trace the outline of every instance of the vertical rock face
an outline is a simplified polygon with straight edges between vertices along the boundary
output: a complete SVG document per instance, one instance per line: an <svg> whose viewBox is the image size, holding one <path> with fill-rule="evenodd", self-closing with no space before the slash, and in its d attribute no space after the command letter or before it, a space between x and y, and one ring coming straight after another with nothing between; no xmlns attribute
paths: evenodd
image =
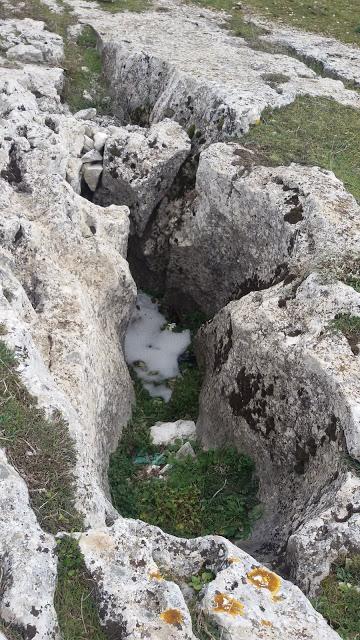
<svg viewBox="0 0 360 640"><path fill-rule="evenodd" d="M25 483L8 462L3 451L0 451L0 545L1 571L1 592L0 617L5 623L21 625L25 630L26 638L60 639L53 601L56 583L56 568L55 545L53 537L42 531L28 502L28 492Z"/></svg>
<svg viewBox="0 0 360 640"><path fill-rule="evenodd" d="M131 207L134 230L141 237L151 215L172 184L179 171L180 167L190 152L190 141L186 133L177 123L167 119L147 129L138 127L120 128L106 141L104 155L104 171L102 179L102 186L97 195L97 200L125 204Z"/></svg>
<svg viewBox="0 0 360 640"><path fill-rule="evenodd" d="M270 547L277 553L285 549L290 536L288 560L292 566L293 576L302 587L314 591L340 550L360 543L360 480L345 468L344 456L348 452L355 459L360 459L360 406L358 392L359 362L345 336L334 331L330 323L338 313L360 314L360 295L351 288L341 284L325 284L318 275L312 275L303 281L289 285L280 284L263 292L252 293L226 307L201 331L198 340L198 353L205 368L205 381L201 396L201 409L197 427L204 446L222 445L231 441L254 457L260 481L260 491L266 513L254 533L253 548ZM345 510L344 495L352 506Z"/></svg>

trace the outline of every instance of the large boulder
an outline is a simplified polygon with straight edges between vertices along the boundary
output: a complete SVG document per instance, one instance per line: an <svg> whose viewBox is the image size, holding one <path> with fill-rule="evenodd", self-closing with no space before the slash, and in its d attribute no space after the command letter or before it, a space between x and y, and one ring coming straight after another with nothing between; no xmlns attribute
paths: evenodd
<svg viewBox="0 0 360 640"><path fill-rule="evenodd" d="M285 278L294 277L330 260L341 263L346 254L355 253L360 240L360 208L353 197L345 191L343 184L332 173L319 168L294 165L287 167L272 167L256 166L256 155L238 144L217 143L201 153L196 179L196 196L192 202L184 201L182 220L169 234L168 260L165 283L167 301L176 306L191 301L207 314L215 313L231 300L257 289L263 289ZM156 248L155 229L147 244ZM169 230L172 218L167 214Z"/></svg>
<svg viewBox="0 0 360 640"><path fill-rule="evenodd" d="M323 275L312 275L289 284L279 284L265 291L252 293L226 307L200 331L197 343L198 356L205 370L205 379L200 400L200 416L197 426L198 434L204 446L220 446L231 442L254 458L260 481L260 494L264 507L264 516L255 529L250 548L278 557L285 554L285 563L290 564L291 574L303 589L315 592L322 578L328 573L331 562L343 551L360 548L360 479L346 467L346 454L360 460L360 402L359 393L360 367L357 347L358 333L336 331L333 321L340 314L360 315L360 295L352 288Z"/></svg>

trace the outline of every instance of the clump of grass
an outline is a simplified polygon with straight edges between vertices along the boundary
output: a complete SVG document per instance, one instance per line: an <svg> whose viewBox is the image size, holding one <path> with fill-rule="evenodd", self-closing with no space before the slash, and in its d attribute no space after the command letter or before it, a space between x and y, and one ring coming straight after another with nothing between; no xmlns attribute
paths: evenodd
<svg viewBox="0 0 360 640"><path fill-rule="evenodd" d="M327 36L332 36L344 42L360 45L360 16L358 0L350 0L346 3L341 0L312 0L306 3L302 0L280 0L246 0L247 7L254 9L269 19L279 20L300 29L323 34Z"/></svg>
<svg viewBox="0 0 360 640"><path fill-rule="evenodd" d="M70 537L64 537L58 541L57 547L58 561L58 579L54 603L63 640L105 640L107 636L101 626L94 598L95 590L94 584L90 579L85 566L84 560L80 551L77 541Z"/></svg>
<svg viewBox="0 0 360 640"><path fill-rule="evenodd" d="M347 43L360 45L360 16L358 0L350 0L346 4L341 0L312 0L306 3L302 0L253 0L245 0L244 9L253 9L263 17L273 20L277 20L306 31L321 33L327 36L331 36ZM256 35L262 30L254 25L245 22L238 9L234 9L234 3L230 0L192 0L197 4L220 10L224 10L232 14L234 20L239 19L240 30L243 29L244 37L251 35L251 29Z"/></svg>
<svg viewBox="0 0 360 640"><path fill-rule="evenodd" d="M18 631L11 623L7 623L4 621L0 620L0 632L2 632L6 638L6 640L23 640L23 634Z"/></svg>
<svg viewBox="0 0 360 640"><path fill-rule="evenodd" d="M342 333L346 338L354 354L359 355L360 334L360 316L351 315L350 313L344 313L342 314L337 314L334 320L331 321L330 325L333 329Z"/></svg>
<svg viewBox="0 0 360 640"><path fill-rule="evenodd" d="M44 412L37 406L36 399L29 394L19 377L15 358L4 342L0 340L0 431L2 443L10 461L27 483L32 506L42 527L53 534L61 530L69 531L82 529L82 520L74 507L75 497L73 470L76 460L75 449L66 424L60 415L55 415L50 419L46 418Z"/></svg>
<svg viewBox="0 0 360 640"><path fill-rule="evenodd" d="M333 171L338 178L343 181L346 188L360 201L360 141L358 133L359 123L358 110L342 105L331 99L305 96L297 98L292 104L282 108L264 111L260 124L251 128L247 135L241 139L241 143L256 148L262 157L262 162L272 165L287 165L293 162L311 166L315 165Z"/></svg>
<svg viewBox="0 0 360 640"><path fill-rule="evenodd" d="M322 582L320 595L314 602L315 608L328 620L330 624L339 634L345 640L360 640L360 619L359 615L360 607L360 554L347 558L343 558L333 566L331 574Z"/></svg>
<svg viewBox="0 0 360 640"><path fill-rule="evenodd" d="M123 11L136 12L140 12L144 11L149 8L150 8L151 4L150 0L112 0L111 2L104 0L94 0L99 7L104 10L112 13L125 12Z"/></svg>

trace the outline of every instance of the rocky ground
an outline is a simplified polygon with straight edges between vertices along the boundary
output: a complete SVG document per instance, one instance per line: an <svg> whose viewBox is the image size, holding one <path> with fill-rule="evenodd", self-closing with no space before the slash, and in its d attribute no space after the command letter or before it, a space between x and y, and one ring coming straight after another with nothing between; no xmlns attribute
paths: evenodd
<svg viewBox="0 0 360 640"><path fill-rule="evenodd" d="M340 638L305 597L317 594L334 561L360 552L360 423L359 395L360 289L359 258L360 208L356 199L326 164L270 165L254 147L244 144L248 130L259 125L266 108L283 108L304 96L329 101L352 115L360 108L359 48L250 17L265 30L255 45L226 31L227 17L203 7L159 0L142 12L120 11L119 2L98 4L92 0L46 1L53 31L34 18L42 5L1 2L0 39L0 302L1 426L0 636L6 638L111 638L192 639L199 638L325 639ZM199 331L195 347L204 373L196 435L205 448L231 443L255 460L264 514L241 549L220 536L179 539L141 521L123 518L110 503L107 465L131 413L133 390L123 351L124 337L137 296L133 275L140 286L161 290L168 305L176 311L201 311L211 318ZM64 99L64 84L69 83L68 48L87 25L94 29L110 97L105 114L94 107L96 84L83 91L85 108L73 113ZM55 553L68 533L78 542L90 594L79 602L81 634L65 632L59 590L61 569ZM93 599L100 635L94 635L84 614L84 599ZM187 582L205 570L212 576L195 596ZM276 565L292 582L271 571ZM322 75L314 71L314 62L321 65ZM61 20L61 36L54 31Z"/></svg>

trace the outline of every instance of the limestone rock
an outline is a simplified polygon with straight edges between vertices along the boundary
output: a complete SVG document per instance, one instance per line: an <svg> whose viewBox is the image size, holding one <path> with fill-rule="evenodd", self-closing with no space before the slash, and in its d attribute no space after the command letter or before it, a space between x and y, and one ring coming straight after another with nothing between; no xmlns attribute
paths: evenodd
<svg viewBox="0 0 360 640"><path fill-rule="evenodd" d="M54 538L42 531L30 506L27 488L24 481L9 464L3 451L0 451L0 543L2 596L0 606L0 617L6 623L26 631L26 637L60 640L53 601L56 584L56 563Z"/></svg>
<svg viewBox="0 0 360 640"><path fill-rule="evenodd" d="M101 153L94 148L85 153L81 158L81 160L82 164L91 163L95 163L102 162L102 157Z"/></svg>
<svg viewBox="0 0 360 640"><path fill-rule="evenodd" d="M166 445L173 444L176 440L185 438L196 439L196 427L194 421L184 420L179 420L175 422L158 422L153 426L151 428L151 437L154 445Z"/></svg>
<svg viewBox="0 0 360 640"><path fill-rule="evenodd" d="M96 114L97 113L95 108L87 108L89 109L84 109L79 111L74 114L74 117L79 120L92 120L95 118Z"/></svg>
<svg viewBox="0 0 360 640"><path fill-rule="evenodd" d="M125 204L130 207L136 232L141 236L153 211L173 182L182 164L190 152L190 141L186 133L176 122L167 119L144 130L139 127L132 127L120 129L117 135L107 138L104 154L104 171L102 179L102 186L110 195L111 201L120 204ZM102 197L100 193L100 202Z"/></svg>
<svg viewBox="0 0 360 640"><path fill-rule="evenodd" d="M138 521L118 518L112 527L87 531L80 536L79 543L88 569L98 588L102 621L108 632L127 634L135 640L143 638L145 633L153 640L194 640L198 637L196 629L192 624L186 599L190 593L186 583L204 568L215 573L215 579L201 591L194 616L200 616L206 622L211 620L218 630L220 636L229 640L272 639L279 637L289 640L297 640L300 636L307 640L335 640L339 637L312 608L309 602L298 588L262 567L250 556L221 537L209 536L192 540L177 538L164 533L159 529Z"/></svg>
<svg viewBox="0 0 360 640"><path fill-rule="evenodd" d="M305 589L314 593L335 557L344 550L356 548L360 537L360 479L345 469L342 460L346 452L356 459L360 460L360 406L358 394L360 375L359 360L345 336L333 328L331 323L338 313L360 315L360 295L351 288L324 275L313 274L290 284L279 284L265 291L252 293L229 305L199 331L198 354L206 370L204 386L200 397L200 415L197 427L198 436L206 447L225 445L231 442L254 459L260 480L260 496L266 509L264 515L255 528L250 548L258 551L265 546L276 554L281 547L287 545L293 578ZM341 522L343 507L351 503L353 507Z"/></svg>
<svg viewBox="0 0 360 640"><path fill-rule="evenodd" d="M9 20L0 20L0 27L1 49L6 52L6 55L9 60L15 60L21 62L60 65L62 61L64 52L62 38L57 34L46 31L44 22L28 19L21 20L13 19Z"/></svg>
<svg viewBox="0 0 360 640"><path fill-rule="evenodd" d="M301 275L317 266L336 261L341 264L347 254L356 253L360 240L360 208L353 197L346 192L341 182L330 172L318 168L292 165L288 167L273 167L249 166L249 152L238 145L220 143L212 145L201 153L196 180L197 196L187 210L185 201L182 220L170 236L169 262L166 271L166 300L176 306L192 300L206 313L210 314L224 306L229 300L238 298L252 290L263 289L280 280Z"/></svg>
<svg viewBox="0 0 360 640"><path fill-rule="evenodd" d="M241 38L233 36L223 28L227 17L224 12L219 13L198 7L175 2L157 1L150 11L112 15L80 0L71 0L71 4L81 19L91 24L97 33L104 60L105 70L111 89L117 114L122 120L145 124L158 122L169 116L187 129L191 127L195 147L242 134L258 119L265 108L283 106L292 102L297 95L319 95L331 97L345 104L360 105L360 97L356 92L345 89L341 81L318 76L305 64L291 56L260 51L256 51ZM280 74L289 79L278 88L270 85L267 79L269 75Z"/></svg>
<svg viewBox="0 0 360 640"><path fill-rule="evenodd" d="M95 133L94 138L94 147L97 151L102 152L104 148L108 135L104 132L98 131L100 132Z"/></svg>
<svg viewBox="0 0 360 640"><path fill-rule="evenodd" d="M103 171L103 164L99 162L97 163L88 163L84 165L83 174L84 179L87 184L92 192L95 192L99 182L101 175Z"/></svg>

